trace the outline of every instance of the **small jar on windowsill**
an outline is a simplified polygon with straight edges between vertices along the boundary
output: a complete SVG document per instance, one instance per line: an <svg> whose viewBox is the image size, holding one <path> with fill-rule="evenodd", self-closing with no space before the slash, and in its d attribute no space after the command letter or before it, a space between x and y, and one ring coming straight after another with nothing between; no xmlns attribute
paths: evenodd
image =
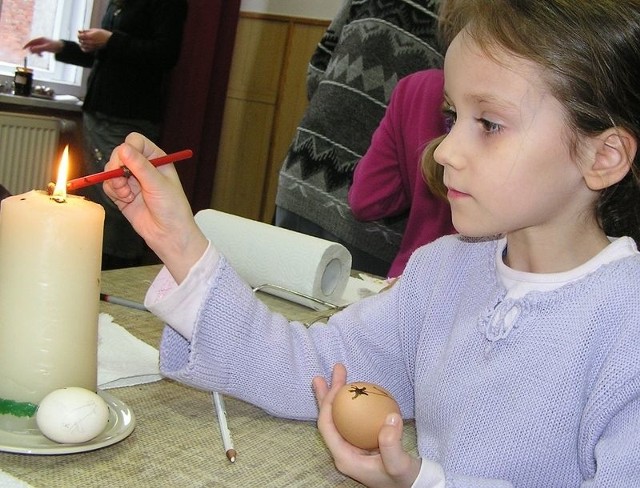
<svg viewBox="0 0 640 488"><path fill-rule="evenodd" d="M21 66L17 66L14 77L14 94L22 96L30 96L32 91L33 81L33 70L29 68Z"/></svg>

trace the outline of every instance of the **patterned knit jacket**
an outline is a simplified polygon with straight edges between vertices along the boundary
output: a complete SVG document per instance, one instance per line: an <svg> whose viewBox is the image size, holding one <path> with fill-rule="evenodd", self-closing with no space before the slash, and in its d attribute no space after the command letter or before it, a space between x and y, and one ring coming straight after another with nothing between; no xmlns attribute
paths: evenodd
<svg viewBox="0 0 640 488"><path fill-rule="evenodd" d="M407 214L396 218L370 222L359 222L354 219L347 202L347 195L355 166L368 148L373 134L384 114L393 89L400 78L417 71L441 66L443 59L436 40L438 0L347 0L325 34L310 62L308 77L309 106L297 129L280 173L276 205L309 220L353 246L389 263L393 260L398 250Z"/></svg>
<svg viewBox="0 0 640 488"><path fill-rule="evenodd" d="M289 323L281 316L270 312L222 258L211 278L190 342L167 326L160 349L162 374L199 388L226 393L257 405L276 416L312 420L318 413L310 385L315 374L330 378L332 366L339 361L346 366L350 381L365 380L385 386L398 400L404 417L415 418L420 455L443 466L447 488L512 487L523 488L640 487L640 255L621 259L602 266L584 278L549 292L530 292L520 299L507 299L496 270L497 240L474 241L448 235L414 252L399 283L383 294L365 299L333 316L327 325L318 324L307 329L300 323Z"/></svg>

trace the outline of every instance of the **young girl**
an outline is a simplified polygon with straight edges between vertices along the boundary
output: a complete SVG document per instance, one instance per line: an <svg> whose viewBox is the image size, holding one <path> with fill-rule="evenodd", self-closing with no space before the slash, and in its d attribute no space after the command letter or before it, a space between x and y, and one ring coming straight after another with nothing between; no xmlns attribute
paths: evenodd
<svg viewBox="0 0 640 488"><path fill-rule="evenodd" d="M110 180L105 189L166 265L148 292L145 304L167 322L161 346L161 369L168 376L199 388L219 391L249 401L276 415L300 419L315 419L340 471L367 485L382 487L628 487L640 485L640 259L634 240L640 238L637 142L640 135L640 91L634 86L640 77L640 1L547 0L543 1L495 0L491 2L461 2L460 16L468 22L451 43L445 62L445 110L452 122L451 131L434 151L460 236L447 236L415 252L400 280L389 290L347 308L324 325L307 328L284 319L265 308L196 227L173 167L154 168L147 160L163 152L137 134L115 152L107 170L125 164L136 177ZM420 459L415 459L401 449L402 420L391 414L379 434L380 452L363 452L342 440L331 421L331 402L348 374L350 380L365 380L383 385L395 395L405 418L415 418ZM331 388L326 384L333 368Z"/></svg>

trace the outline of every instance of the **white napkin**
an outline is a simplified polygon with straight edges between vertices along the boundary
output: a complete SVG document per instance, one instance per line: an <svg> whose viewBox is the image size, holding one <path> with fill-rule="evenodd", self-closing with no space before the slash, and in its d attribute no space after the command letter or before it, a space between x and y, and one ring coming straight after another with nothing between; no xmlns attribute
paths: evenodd
<svg viewBox="0 0 640 488"><path fill-rule="evenodd" d="M386 280L371 277L360 273L360 277L350 277L347 286L340 299L336 304L339 305L346 305L354 303L364 298L378 293L389 284Z"/></svg>
<svg viewBox="0 0 640 488"><path fill-rule="evenodd" d="M99 318L98 359L98 388L107 389L134 385L158 381L162 378L159 372L159 355L158 350L136 338L121 326L113 322L113 317L105 313L100 313Z"/></svg>
<svg viewBox="0 0 640 488"><path fill-rule="evenodd" d="M0 488L31 488L31 485L16 478L3 471L0 468Z"/></svg>
<svg viewBox="0 0 640 488"><path fill-rule="evenodd" d="M340 244L249 219L206 208L195 215L196 221L204 233L212 242L218 251L225 256L239 275L253 287L257 287L267 284L279 286L333 304L339 303L348 281L351 270L351 256L348 250ZM323 309L327 307L275 288L264 287L262 291L317 309Z"/></svg>

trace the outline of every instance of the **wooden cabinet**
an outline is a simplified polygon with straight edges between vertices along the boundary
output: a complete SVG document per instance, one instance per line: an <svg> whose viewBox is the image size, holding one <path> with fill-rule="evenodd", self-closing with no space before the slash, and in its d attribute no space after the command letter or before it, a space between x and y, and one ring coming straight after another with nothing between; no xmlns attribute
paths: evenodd
<svg viewBox="0 0 640 488"><path fill-rule="evenodd" d="M306 78L308 62L330 21L241 12L228 88L211 205L215 209L241 216L270 223L274 213L278 174L293 135L307 105Z"/></svg>

